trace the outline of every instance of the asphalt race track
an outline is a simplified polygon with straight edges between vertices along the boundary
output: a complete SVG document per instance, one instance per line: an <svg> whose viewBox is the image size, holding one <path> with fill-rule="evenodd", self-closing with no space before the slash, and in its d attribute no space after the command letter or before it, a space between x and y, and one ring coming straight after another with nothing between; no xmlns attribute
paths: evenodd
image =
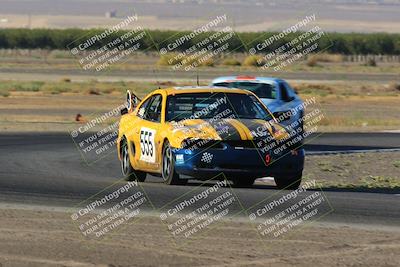
<svg viewBox="0 0 400 267"><path fill-rule="evenodd" d="M115 183L122 185L120 167L115 150L104 158L90 165L86 164L77 150L69 135L65 134L0 134L0 201L10 203L35 204L39 205L73 207L100 191L107 192L112 190L109 186ZM400 226L399 194L388 194L357 192L329 191L324 193L332 207L322 219L323 222L335 222L351 224L371 224L385 226ZM393 149L400 149L400 133L329 133L318 136L310 136L305 147L307 153L329 151ZM153 177L148 177L145 183L141 184L156 211L164 205L185 194L199 188L207 188L210 184L200 187L202 182L198 181L191 182L186 186L168 186L163 184L161 178ZM242 204L242 211L268 198L274 199L290 191L277 191L274 186L256 185L250 188L236 188L232 189ZM302 194L312 194L311 190ZM239 215L246 214L238 210Z"/></svg>

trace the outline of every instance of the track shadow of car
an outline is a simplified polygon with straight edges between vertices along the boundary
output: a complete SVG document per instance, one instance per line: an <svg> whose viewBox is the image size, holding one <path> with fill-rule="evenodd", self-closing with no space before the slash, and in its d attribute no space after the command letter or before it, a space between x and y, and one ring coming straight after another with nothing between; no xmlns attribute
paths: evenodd
<svg viewBox="0 0 400 267"><path fill-rule="evenodd" d="M306 144L305 143L304 148L306 150L306 154L308 152L314 152L335 151L350 151L355 150L359 151L366 150L387 149L391 149L398 148L400 147L390 146L365 146L345 145L332 145L312 144Z"/></svg>
<svg viewBox="0 0 400 267"><path fill-rule="evenodd" d="M345 187L333 186L328 186L326 187L321 187L321 190L327 192L354 192L373 193L394 194L400 194L400 187L387 188L383 187L374 187L360 186L356 186L349 188Z"/></svg>
<svg viewBox="0 0 400 267"><path fill-rule="evenodd" d="M229 184L229 187L234 188L238 188L257 189L269 189L280 190L274 185L265 185L255 184L251 186L234 186L233 184ZM192 180L191 182L190 180L186 186L191 186L196 187L200 186L209 187L213 186L215 184L214 181L206 181L204 182L196 180Z"/></svg>
<svg viewBox="0 0 400 267"><path fill-rule="evenodd" d="M400 194L400 187L387 188L381 187L369 187L360 185L360 186L347 187L331 186L324 186L319 189L308 189L308 191L320 190L328 192L354 192L375 193L396 194ZM268 190L280 190L274 185L255 184L251 186L241 187L236 187L230 184L230 187L237 189L237 188L244 189ZM187 182L189 183L185 186L191 186L196 187L200 186L205 187L210 187L214 185L214 182L210 181L203 182L195 180Z"/></svg>

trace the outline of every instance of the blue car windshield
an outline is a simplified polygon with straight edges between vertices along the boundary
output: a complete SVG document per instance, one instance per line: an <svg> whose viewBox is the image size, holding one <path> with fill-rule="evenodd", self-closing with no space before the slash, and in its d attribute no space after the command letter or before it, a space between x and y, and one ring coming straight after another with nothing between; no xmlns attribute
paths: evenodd
<svg viewBox="0 0 400 267"><path fill-rule="evenodd" d="M189 93L172 95L167 97L166 117L166 121L178 121L188 119L223 119L227 118L244 119L262 119L267 120L271 119L270 114L257 98L251 95L236 93L213 93Z"/></svg>
<svg viewBox="0 0 400 267"><path fill-rule="evenodd" d="M212 85L230 88L235 88L247 90L252 92L258 96L259 98L263 98L276 99L276 89L274 85L272 84L254 82L244 81L236 81L232 82L226 82L216 83Z"/></svg>

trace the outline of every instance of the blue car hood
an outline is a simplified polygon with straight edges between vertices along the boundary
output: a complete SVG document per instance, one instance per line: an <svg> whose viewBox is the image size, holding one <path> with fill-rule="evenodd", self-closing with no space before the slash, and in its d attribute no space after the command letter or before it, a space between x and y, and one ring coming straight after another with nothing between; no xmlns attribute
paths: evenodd
<svg viewBox="0 0 400 267"><path fill-rule="evenodd" d="M262 98L262 102L266 105L271 112L275 112L277 109L278 107L279 109L279 104L276 99Z"/></svg>

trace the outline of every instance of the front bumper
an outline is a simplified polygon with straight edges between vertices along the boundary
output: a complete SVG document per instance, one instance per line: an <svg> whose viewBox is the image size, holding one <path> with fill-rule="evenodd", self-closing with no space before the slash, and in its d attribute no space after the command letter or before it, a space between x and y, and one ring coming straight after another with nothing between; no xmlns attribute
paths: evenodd
<svg viewBox="0 0 400 267"><path fill-rule="evenodd" d="M285 152L272 158L268 165L264 159L264 155L257 149L253 148L238 148L226 146L222 149L214 149L212 148L191 150L189 149L173 149L173 153L175 158L175 171L180 174L191 176L200 179L210 179L221 173L228 177L232 177L239 178L243 176L250 178L258 178L268 176L289 176L303 171L305 154L304 149L297 149L297 153Z"/></svg>

